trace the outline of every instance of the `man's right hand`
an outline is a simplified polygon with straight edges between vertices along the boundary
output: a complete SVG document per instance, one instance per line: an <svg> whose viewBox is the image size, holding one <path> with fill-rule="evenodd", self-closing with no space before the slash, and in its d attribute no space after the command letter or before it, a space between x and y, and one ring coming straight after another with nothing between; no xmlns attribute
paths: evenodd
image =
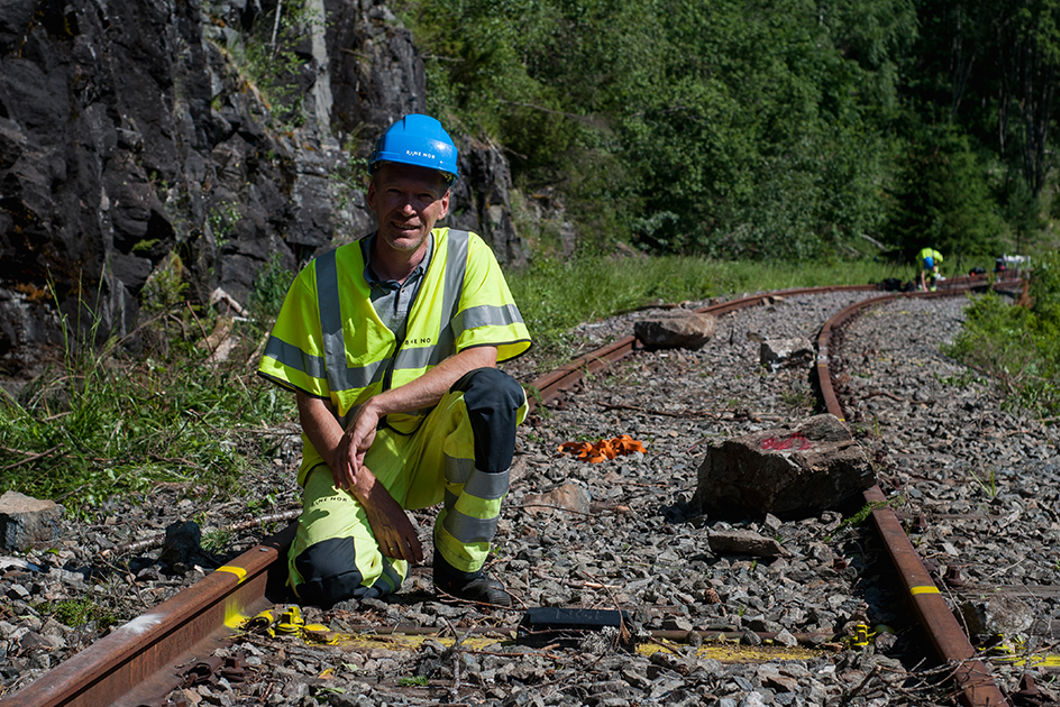
<svg viewBox="0 0 1060 707"><path fill-rule="evenodd" d="M406 512L393 498L377 480L368 498L360 499L366 513L375 538L383 555L388 557L405 560L412 564L417 564L423 561L423 550L416 531ZM368 469L362 466L362 472Z"/></svg>
<svg viewBox="0 0 1060 707"><path fill-rule="evenodd" d="M329 464L335 486L351 493L366 511L371 528L383 554L390 557L416 563L423 561L423 553L415 529L404 510L364 463L365 454L373 442L380 414L375 405L364 404L356 411L346 431L340 426L330 402L300 392L297 397L301 425L310 441Z"/></svg>
<svg viewBox="0 0 1060 707"><path fill-rule="evenodd" d="M331 467L335 485L351 493L361 504L365 511L374 536L383 554L391 558L404 559L412 563L422 562L423 552L416 531L405 511L363 462L364 454L354 455L355 444L349 443L347 433L339 446Z"/></svg>

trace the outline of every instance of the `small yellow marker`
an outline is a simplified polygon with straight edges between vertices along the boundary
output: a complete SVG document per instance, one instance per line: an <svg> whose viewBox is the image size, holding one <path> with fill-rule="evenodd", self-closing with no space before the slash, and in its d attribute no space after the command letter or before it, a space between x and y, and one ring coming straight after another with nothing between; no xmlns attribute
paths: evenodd
<svg viewBox="0 0 1060 707"><path fill-rule="evenodd" d="M237 584L242 583L246 578L247 572L244 568L226 565L217 568L215 572L225 572L233 574L237 577Z"/></svg>
<svg viewBox="0 0 1060 707"><path fill-rule="evenodd" d="M940 592L938 588L932 585L920 585L909 588L912 595L929 594L939 594Z"/></svg>

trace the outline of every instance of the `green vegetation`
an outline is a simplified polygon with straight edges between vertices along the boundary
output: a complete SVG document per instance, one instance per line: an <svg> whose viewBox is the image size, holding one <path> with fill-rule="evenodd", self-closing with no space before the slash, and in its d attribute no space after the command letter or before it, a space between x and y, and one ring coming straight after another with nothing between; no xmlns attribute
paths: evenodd
<svg viewBox="0 0 1060 707"><path fill-rule="evenodd" d="M967 365L998 380L1012 405L1055 420L1060 413L1060 256L1056 252L1042 256L1035 264L1030 283L1030 307L1012 306L1007 298L993 294L978 298L971 304L962 333L944 351Z"/></svg>
<svg viewBox="0 0 1060 707"><path fill-rule="evenodd" d="M114 612L93 602L90 598L67 599L55 602L47 602L36 605L35 609L43 615L51 616L64 625L74 628L82 626L90 622L95 622L101 631L117 623L118 619Z"/></svg>
<svg viewBox="0 0 1060 707"><path fill-rule="evenodd" d="M510 154L515 185L527 195L548 187L560 193L588 251L605 251L622 241L654 254L693 254L729 258L803 258L825 254L855 255L868 236L907 260L927 243L949 255L1025 251L1038 239L1055 190L1052 90L1060 67L1060 0L987 2L882 0L805 3L790 0L695 2L691 0L543 0L531 4L504 0L405 0L394 5L425 55L429 110L457 130L497 141Z"/></svg>
<svg viewBox="0 0 1060 707"><path fill-rule="evenodd" d="M278 253L274 253L257 275L254 287L250 294L248 305L253 319L261 325L262 331L271 327L281 308L285 297L294 277L294 273L284 266L282 256Z"/></svg>
<svg viewBox="0 0 1060 707"><path fill-rule="evenodd" d="M295 416L292 397L258 382L246 363L260 335L253 326L233 331L241 343L226 362L210 362L208 346L201 345L213 323L208 312L197 312L188 302L182 301L153 315L137 333L148 350L132 355L113 337L96 346L90 344L101 339L97 320L83 339L75 339L76 323L64 322L67 339L63 358L14 396L0 388L0 487L40 497L63 500L74 513L84 513L118 493L146 491L159 481L182 482L204 494L231 486L241 471L264 451L254 437L240 432L241 428L289 420Z"/></svg>
<svg viewBox="0 0 1060 707"><path fill-rule="evenodd" d="M281 132L288 132L303 125L305 121L303 86L310 65L306 58L303 43L306 37L316 32L323 32L323 20L313 16L304 0L287 0L275 5L272 12L253 25L245 35L227 35L241 38L233 45L226 46L213 42L219 51L233 59L243 84L242 89L254 92L268 111L267 118L271 128ZM207 13L225 9L206 6ZM214 16L215 23L224 25L223 18ZM216 110L220 107L218 95L212 107Z"/></svg>
<svg viewBox="0 0 1060 707"><path fill-rule="evenodd" d="M860 525L870 518L873 512L886 508L892 508L904 504L904 499L900 497L896 497L883 501L872 501L864 505L856 512L843 519L839 528L846 528Z"/></svg>
<svg viewBox="0 0 1060 707"><path fill-rule="evenodd" d="M201 547L207 552L214 552L219 553L225 551L230 545L234 538L234 534L230 531L222 528L216 529L209 529L202 532L201 543Z"/></svg>

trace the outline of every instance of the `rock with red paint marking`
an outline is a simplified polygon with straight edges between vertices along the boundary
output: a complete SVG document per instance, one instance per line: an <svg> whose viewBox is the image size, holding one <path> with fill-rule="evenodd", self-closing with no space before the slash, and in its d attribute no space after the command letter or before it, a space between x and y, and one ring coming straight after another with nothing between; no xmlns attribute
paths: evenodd
<svg viewBox="0 0 1060 707"><path fill-rule="evenodd" d="M7 491L0 498L0 550L5 552L24 551L37 542L50 542L57 537L60 519L63 511L62 506L50 500L41 500L13 491Z"/></svg>
<svg viewBox="0 0 1060 707"><path fill-rule="evenodd" d="M861 492L875 483L875 475L868 457L843 423L832 414L822 414L794 424L752 433L711 446L698 472L698 486L691 503L710 515L723 518L771 513L786 519L815 516L825 510L858 507L864 503Z"/></svg>
<svg viewBox="0 0 1060 707"><path fill-rule="evenodd" d="M713 336L716 328L716 320L713 315L691 311L686 312L668 313L636 322L634 326L634 334L646 349L651 350L676 348L699 349Z"/></svg>

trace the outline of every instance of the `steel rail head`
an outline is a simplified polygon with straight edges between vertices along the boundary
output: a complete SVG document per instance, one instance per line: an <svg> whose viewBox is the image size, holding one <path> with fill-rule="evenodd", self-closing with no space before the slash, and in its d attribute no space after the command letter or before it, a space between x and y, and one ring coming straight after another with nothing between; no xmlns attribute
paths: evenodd
<svg viewBox="0 0 1060 707"><path fill-rule="evenodd" d="M894 510L886 506L886 498L878 485L865 490L865 502L875 507L870 515L920 621L940 659L953 666L952 680L960 692L962 701L970 707L999 707L1009 704L994 681L988 666L975 658L976 653L967 636L950 610L904 530ZM895 294L872 298L850 305L831 317L822 327L818 340L818 351L828 352L833 334L860 312L884 302L902 297L930 298L963 294L975 287L974 283L954 286L946 291ZM816 372L823 401L828 412L842 420L846 417L833 387L831 369L826 354L823 358L819 355Z"/></svg>
<svg viewBox="0 0 1060 707"><path fill-rule="evenodd" d="M87 707L122 704L133 695L164 693L172 686L174 676L158 673L197 648L264 597L267 574L293 536L293 526L245 552L153 609L121 626L48 672L0 704L40 707L55 705L83 705Z"/></svg>

